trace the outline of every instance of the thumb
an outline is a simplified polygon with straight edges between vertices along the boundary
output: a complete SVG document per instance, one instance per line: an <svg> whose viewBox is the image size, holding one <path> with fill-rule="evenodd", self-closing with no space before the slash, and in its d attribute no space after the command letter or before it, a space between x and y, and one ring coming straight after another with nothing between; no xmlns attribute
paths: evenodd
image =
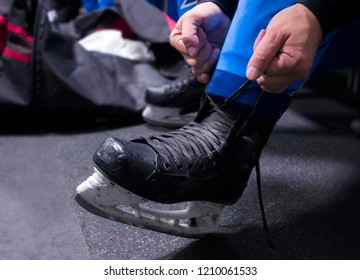
<svg viewBox="0 0 360 280"><path fill-rule="evenodd" d="M271 32L269 32L262 30L259 35L254 44L254 52L252 56L249 61L246 72L246 75L249 80L255 80L259 78L263 74L264 74L271 62L277 54L281 48L283 43L277 36Z"/></svg>

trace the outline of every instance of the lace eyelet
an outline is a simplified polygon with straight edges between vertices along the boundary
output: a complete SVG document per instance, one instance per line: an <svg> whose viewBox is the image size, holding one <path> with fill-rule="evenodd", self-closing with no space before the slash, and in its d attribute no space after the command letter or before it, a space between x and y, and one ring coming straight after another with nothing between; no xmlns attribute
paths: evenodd
<svg viewBox="0 0 360 280"><path fill-rule="evenodd" d="M169 170L171 166L170 165L169 163L164 163L163 165L166 170Z"/></svg>

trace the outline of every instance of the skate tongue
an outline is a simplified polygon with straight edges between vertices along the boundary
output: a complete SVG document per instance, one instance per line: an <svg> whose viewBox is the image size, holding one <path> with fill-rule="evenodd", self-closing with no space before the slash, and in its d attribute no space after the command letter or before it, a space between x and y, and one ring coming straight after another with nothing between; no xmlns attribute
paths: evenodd
<svg viewBox="0 0 360 280"><path fill-rule="evenodd" d="M205 116L201 123L205 125L207 123L211 125L211 127L217 127L221 126L227 129L229 129L233 123L234 121L233 115L231 114L227 114L226 112L222 111L221 112L217 111L212 111L206 116Z"/></svg>
<svg viewBox="0 0 360 280"><path fill-rule="evenodd" d="M230 126L237 120L239 116L247 112L240 108L235 105L229 105L225 107L220 109L215 109L209 112L208 114L209 115L204 118L203 122L210 122L214 121L215 122L219 122L226 125L226 126Z"/></svg>
<svg viewBox="0 0 360 280"><path fill-rule="evenodd" d="M220 101L216 101L217 97L211 96L207 93L208 84L206 88L203 95L201 104L200 109L195 119L195 122L201 122L206 119L211 119L213 115L217 115L222 116L224 120L233 123L243 112L248 114L249 113L240 108L234 103L239 96L250 86L252 82L251 80L248 80L238 88L232 95L227 98Z"/></svg>
<svg viewBox="0 0 360 280"><path fill-rule="evenodd" d="M245 112L244 110L240 108L235 105L231 105L224 108L222 108L222 110L228 118L234 121L242 114L246 113Z"/></svg>

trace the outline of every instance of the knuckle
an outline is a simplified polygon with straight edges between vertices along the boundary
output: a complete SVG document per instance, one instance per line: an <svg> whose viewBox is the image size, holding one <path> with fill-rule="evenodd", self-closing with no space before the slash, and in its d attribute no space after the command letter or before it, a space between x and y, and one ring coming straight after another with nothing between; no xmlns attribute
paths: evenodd
<svg viewBox="0 0 360 280"><path fill-rule="evenodd" d="M268 59L267 55L265 55L267 54L261 51L258 51L254 57L253 62L253 63L257 65L261 65L265 63L267 63Z"/></svg>

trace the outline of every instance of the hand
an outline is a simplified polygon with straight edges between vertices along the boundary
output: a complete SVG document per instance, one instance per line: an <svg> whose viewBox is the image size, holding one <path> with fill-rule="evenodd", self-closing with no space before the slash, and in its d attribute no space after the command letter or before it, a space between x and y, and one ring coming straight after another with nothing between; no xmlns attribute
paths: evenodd
<svg viewBox="0 0 360 280"><path fill-rule="evenodd" d="M256 80L263 90L272 93L281 93L287 88L289 84L297 80L303 80L307 77L312 66L315 55L322 38L322 31L319 23L316 17L308 8L301 4L296 4L281 11L275 15L268 25L266 30L262 30L259 34L254 44L254 52L248 64L246 75L249 80Z"/></svg>
<svg viewBox="0 0 360 280"><path fill-rule="evenodd" d="M222 10L215 4L211 2L206 2L196 6L184 14L178 21L170 36L170 44L174 47L182 54L186 62L191 66L193 73L201 83L207 83L210 77L210 74L215 67L218 60L221 49L231 22L228 16L224 14Z"/></svg>

